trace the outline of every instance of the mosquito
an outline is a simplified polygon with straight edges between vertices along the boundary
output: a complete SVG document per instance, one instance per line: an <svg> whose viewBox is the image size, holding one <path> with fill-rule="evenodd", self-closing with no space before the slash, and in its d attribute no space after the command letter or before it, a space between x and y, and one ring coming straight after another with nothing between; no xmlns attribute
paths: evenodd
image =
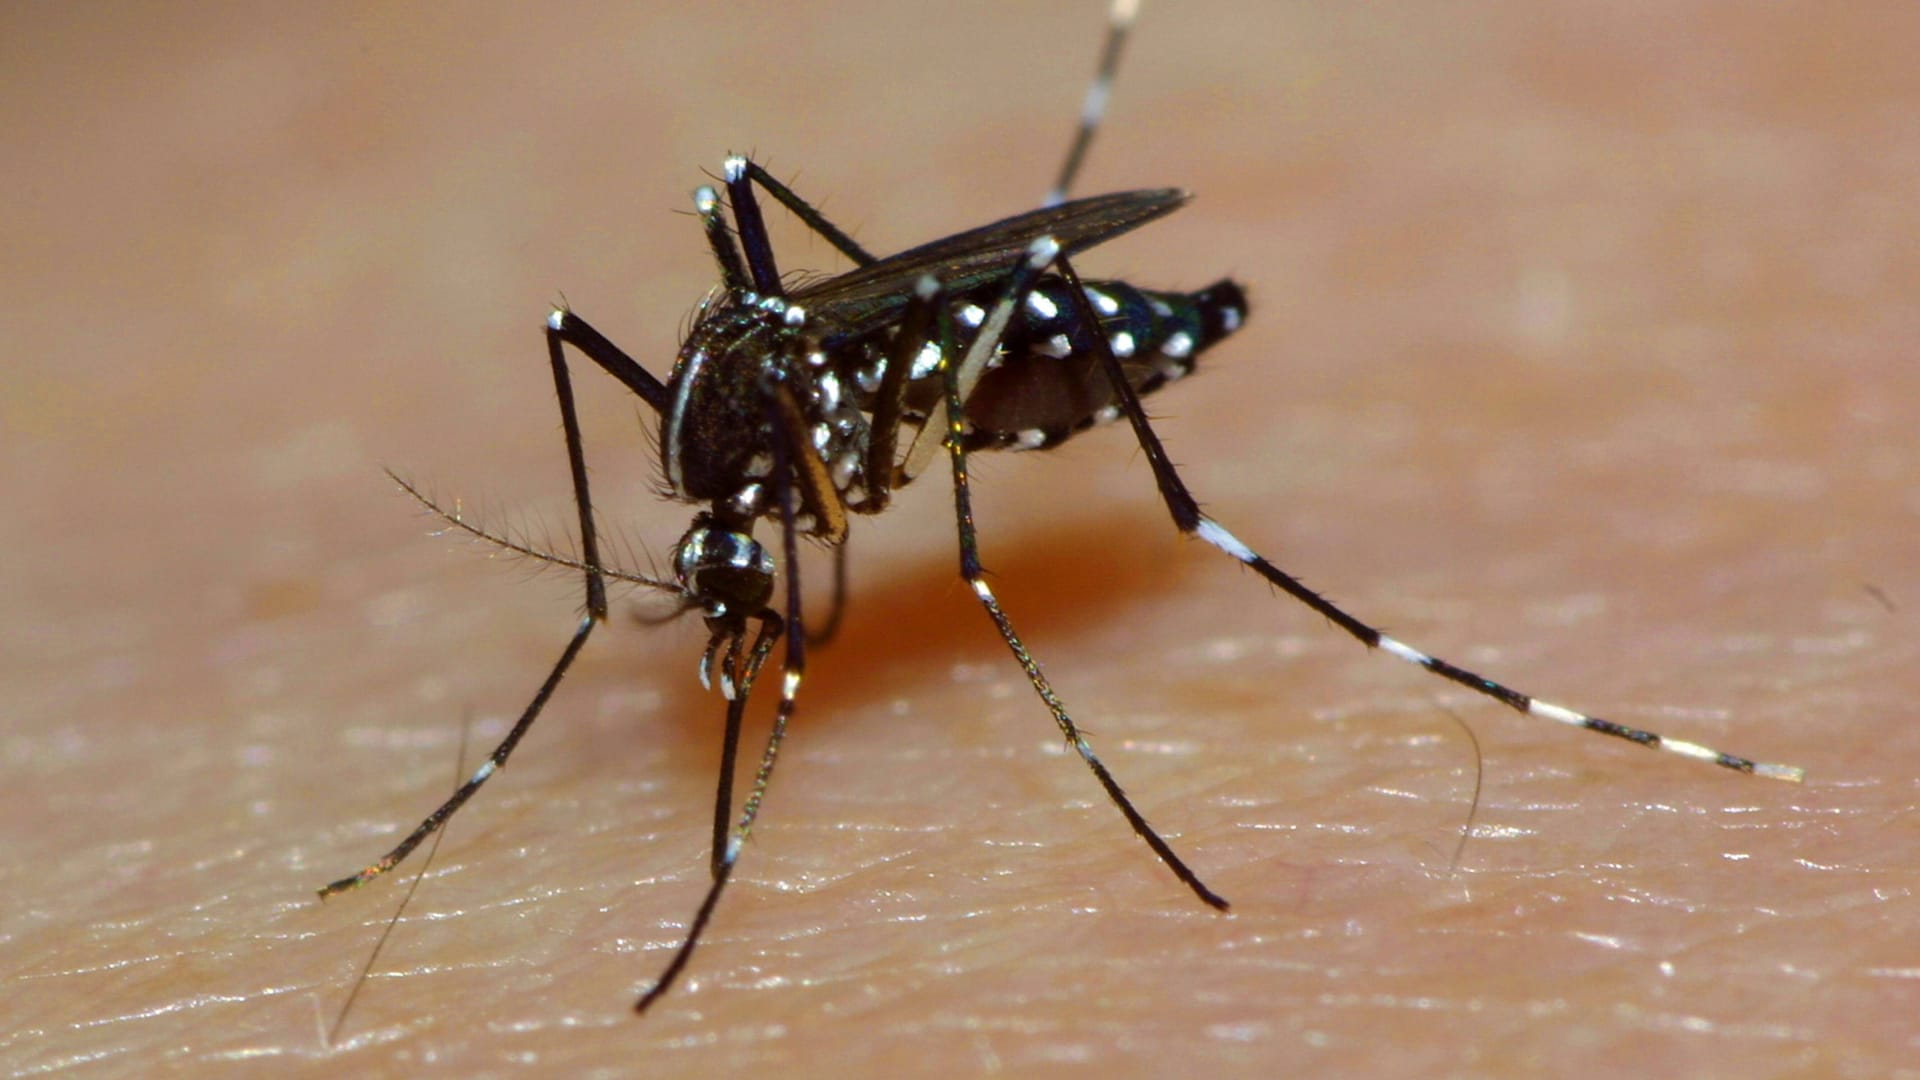
<svg viewBox="0 0 1920 1080"><path fill-rule="evenodd" d="M1175 877L1211 908L1229 907L1150 825L1103 763L1015 629L982 571L969 486L969 456L994 449L1045 450L1091 427L1126 420L1176 527L1233 558L1360 641L1521 712L1766 778L1800 781L1800 768L1760 762L1602 719L1533 697L1388 636L1311 590L1205 514L1169 459L1140 401L1193 370L1199 356L1241 327L1248 308L1243 289L1227 278L1192 292L1152 290L1115 280L1083 280L1073 263L1083 252L1173 212L1189 199L1182 190L1154 189L1066 199L1105 107L1138 0L1117 0L1110 9L1104 49L1065 163L1042 207L879 258L746 156L728 157L719 176L725 192L701 186L693 202L722 281L698 308L667 380L660 380L576 313L560 306L547 319L546 346L562 421L581 538L577 560L535 551L472 525L407 484L407 490L460 529L582 573L586 611L542 684L490 757L402 842L373 864L320 890L323 898L383 876L437 830L506 763L607 613L609 577L667 594L681 612L700 612L709 634L697 671L704 686L718 684L726 709L706 894L671 960L635 1004L643 1012L676 984L706 931L758 816L807 672L810 638L797 566L802 537L836 551L833 627L843 600L846 542L853 516L878 514L944 452L951 475L960 572L1072 750L1131 827ZM673 550L671 580L615 570L601 562L568 350L585 357L641 399L659 418L660 457L670 498L700 507ZM790 287L780 272L762 214L759 191L771 197L854 265L842 274ZM773 649L782 648L777 708L750 787L736 810L733 790L744 711ZM754 536L762 522L776 529L778 556Z"/></svg>

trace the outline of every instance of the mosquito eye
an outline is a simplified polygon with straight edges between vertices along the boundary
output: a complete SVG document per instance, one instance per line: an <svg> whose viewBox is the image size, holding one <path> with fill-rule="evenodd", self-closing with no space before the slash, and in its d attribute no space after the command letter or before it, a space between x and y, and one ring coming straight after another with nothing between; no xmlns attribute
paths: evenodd
<svg viewBox="0 0 1920 1080"><path fill-rule="evenodd" d="M763 609L772 595L775 564L768 550L748 534L720 528L703 520L690 529L676 549L675 572L683 587L699 602L710 619L748 616Z"/></svg>

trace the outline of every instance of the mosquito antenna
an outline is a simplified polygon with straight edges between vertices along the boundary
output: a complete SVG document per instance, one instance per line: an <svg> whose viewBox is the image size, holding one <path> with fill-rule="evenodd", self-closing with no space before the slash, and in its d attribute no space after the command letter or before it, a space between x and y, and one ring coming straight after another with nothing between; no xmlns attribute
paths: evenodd
<svg viewBox="0 0 1920 1080"><path fill-rule="evenodd" d="M443 520L450 526L474 539L499 548L511 554L557 568L584 571L590 567L583 560L552 550L553 544L539 547L487 529L468 520L458 501L450 508L444 506L417 486L391 469L385 469L387 476L428 511ZM597 568L602 576L625 583L680 594L684 591L677 583L619 568L602 566Z"/></svg>

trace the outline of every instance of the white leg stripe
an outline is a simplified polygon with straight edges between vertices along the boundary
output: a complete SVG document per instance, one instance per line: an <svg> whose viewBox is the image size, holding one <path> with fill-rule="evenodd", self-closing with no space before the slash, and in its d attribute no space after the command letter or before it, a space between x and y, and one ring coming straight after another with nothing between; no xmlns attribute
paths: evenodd
<svg viewBox="0 0 1920 1080"><path fill-rule="evenodd" d="M1252 550L1216 522L1209 518L1201 517L1194 531L1199 537L1244 563L1253 563L1259 560L1259 556Z"/></svg>
<svg viewBox="0 0 1920 1080"><path fill-rule="evenodd" d="M1528 709L1529 714L1556 721L1567 725L1584 727L1589 718L1579 713L1561 706L1538 700L1531 700Z"/></svg>
<svg viewBox="0 0 1920 1080"><path fill-rule="evenodd" d="M485 782L497 769L495 762L489 759L476 770L469 782L473 784L479 784Z"/></svg>
<svg viewBox="0 0 1920 1080"><path fill-rule="evenodd" d="M1720 756L1718 752L1700 744L1662 737L1659 748L1689 757L1710 762L1717 761Z"/></svg>
<svg viewBox="0 0 1920 1080"><path fill-rule="evenodd" d="M783 699L790 702L795 698L802 679L801 673L797 671L787 671L784 677L782 693Z"/></svg>
<svg viewBox="0 0 1920 1080"><path fill-rule="evenodd" d="M1755 765L1754 771L1756 775L1796 783L1802 782L1805 777L1804 769L1792 766L1773 764L1760 763Z"/></svg>
<svg viewBox="0 0 1920 1080"><path fill-rule="evenodd" d="M1110 82L1104 78L1090 86L1083 105L1081 119L1084 126L1095 126L1104 114L1110 91Z"/></svg>
<svg viewBox="0 0 1920 1080"><path fill-rule="evenodd" d="M982 601L992 602L994 598L993 594L987 583L983 580L975 580L971 584L973 590Z"/></svg>
<svg viewBox="0 0 1920 1080"><path fill-rule="evenodd" d="M1378 647L1392 655L1417 665L1426 666L1431 662L1431 657L1393 638L1383 634L1379 636Z"/></svg>

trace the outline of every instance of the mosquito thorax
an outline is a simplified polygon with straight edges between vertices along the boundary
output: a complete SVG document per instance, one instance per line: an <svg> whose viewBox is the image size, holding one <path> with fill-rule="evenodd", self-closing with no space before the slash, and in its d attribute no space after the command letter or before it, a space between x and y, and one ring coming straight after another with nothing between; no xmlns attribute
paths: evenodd
<svg viewBox="0 0 1920 1080"><path fill-rule="evenodd" d="M684 589L700 605L709 622L733 625L764 609L772 595L775 564L770 552L747 532L726 527L709 514L699 514L677 545L674 554L675 575Z"/></svg>
<svg viewBox="0 0 1920 1080"><path fill-rule="evenodd" d="M677 495L695 502L712 503L720 513L746 520L769 514L775 435L768 413L770 386L776 380L783 383L799 407L805 445L827 466L833 487L843 496L856 497L865 491L861 465L870 434L858 380L841 372L848 363L863 372L873 364L862 350L842 356L823 350L814 339L805 309L785 298L738 292L713 299L701 307L681 349L669 382L671 404L660 430L662 458L669 483Z"/></svg>

